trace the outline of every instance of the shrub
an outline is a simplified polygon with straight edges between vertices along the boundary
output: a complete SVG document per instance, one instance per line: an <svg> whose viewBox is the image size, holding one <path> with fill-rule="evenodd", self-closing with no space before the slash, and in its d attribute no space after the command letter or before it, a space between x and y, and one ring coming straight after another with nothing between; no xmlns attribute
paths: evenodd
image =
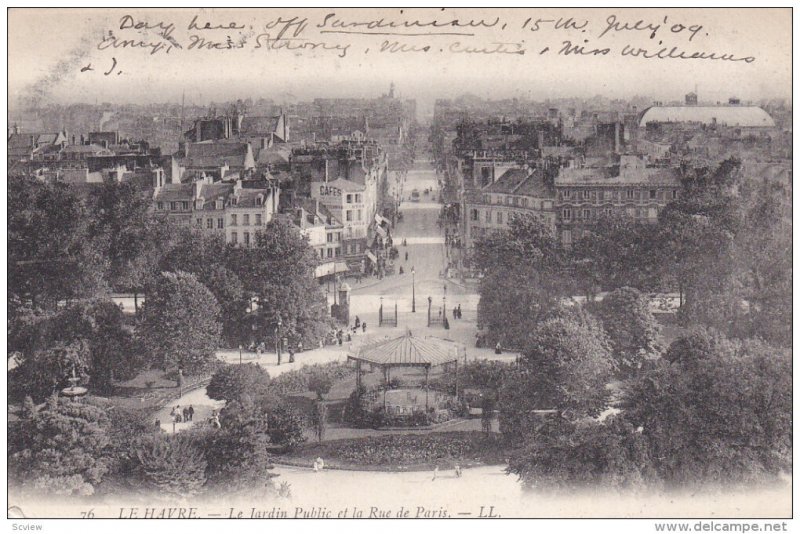
<svg viewBox="0 0 800 534"><path fill-rule="evenodd" d="M330 362L325 364L316 364L302 367L302 368L284 373L272 379L270 388L272 392L282 396L293 394L299 394L307 391L311 391L310 384L312 377L316 380L328 380L333 383L349 377L355 374L355 369L345 364L338 362Z"/></svg>
<svg viewBox="0 0 800 534"><path fill-rule="evenodd" d="M190 496L199 493L206 481L205 469L207 465L203 453L192 440L190 435L175 434L173 435L155 434L142 439L136 446L135 453L139 463L139 472L145 484L160 492L170 495L179 496Z"/></svg>
<svg viewBox="0 0 800 534"><path fill-rule="evenodd" d="M305 441L304 430L307 422L295 409L279 404L270 409L268 416L268 432L270 439L274 444L286 447L288 449L293 449Z"/></svg>
<svg viewBox="0 0 800 534"><path fill-rule="evenodd" d="M324 395L330 392L333 384L332 378L324 372L316 371L309 377L307 385L308 389L316 394L318 400L323 400Z"/></svg>
<svg viewBox="0 0 800 534"><path fill-rule="evenodd" d="M270 385L270 378L268 372L254 362L241 365L224 365L214 373L207 387L207 395L214 400L239 401L246 395L256 398L267 393Z"/></svg>

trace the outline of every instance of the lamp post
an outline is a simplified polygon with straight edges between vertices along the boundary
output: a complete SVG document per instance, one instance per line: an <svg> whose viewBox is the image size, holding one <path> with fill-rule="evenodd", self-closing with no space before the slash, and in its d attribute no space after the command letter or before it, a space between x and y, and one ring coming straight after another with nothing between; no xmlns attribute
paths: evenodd
<svg viewBox="0 0 800 534"><path fill-rule="evenodd" d="M277 326L275 331L276 337L275 341L276 347L277 361L277 365L281 365L281 357L280 334L280 329L282 325L282 321L279 315L277 322Z"/></svg>
<svg viewBox="0 0 800 534"><path fill-rule="evenodd" d="M412 313L415 313L416 309L415 308L415 270L413 266L412 267L411 271L412 277Z"/></svg>

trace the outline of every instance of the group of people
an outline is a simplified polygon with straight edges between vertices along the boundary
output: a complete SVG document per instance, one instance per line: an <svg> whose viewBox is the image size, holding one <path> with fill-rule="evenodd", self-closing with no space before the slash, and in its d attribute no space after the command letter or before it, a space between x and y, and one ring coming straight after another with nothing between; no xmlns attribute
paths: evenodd
<svg viewBox="0 0 800 534"><path fill-rule="evenodd" d="M359 329L361 329L362 333L365 333L367 328L367 324L364 320L363 323L357 315L353 326L346 329L346 331L341 329L336 330L336 340L338 345L342 345L345 341L348 342L352 341L352 337L357 334Z"/></svg>
<svg viewBox="0 0 800 534"><path fill-rule="evenodd" d="M453 318L457 319L461 319L462 317L461 305L459 303L459 305L453 308Z"/></svg>
<svg viewBox="0 0 800 534"><path fill-rule="evenodd" d="M181 410L180 405L175 405L170 413L173 423L189 422L193 421L194 409L192 405L185 407Z"/></svg>

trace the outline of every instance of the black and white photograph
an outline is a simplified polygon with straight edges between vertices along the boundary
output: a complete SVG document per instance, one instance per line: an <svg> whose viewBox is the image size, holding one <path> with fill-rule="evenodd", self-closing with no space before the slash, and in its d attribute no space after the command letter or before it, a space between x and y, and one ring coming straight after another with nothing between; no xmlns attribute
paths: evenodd
<svg viewBox="0 0 800 534"><path fill-rule="evenodd" d="M789 532L793 515L792 204L793 157L792 8L381 7L7 8L6 344L7 348L7 529L67 532L189 528L185 520L222 520L204 528L266 531L269 519L489 519L570 519L576 531L593 531L598 519L615 519L606 532ZM559 532L559 522L530 522L525 531Z"/></svg>

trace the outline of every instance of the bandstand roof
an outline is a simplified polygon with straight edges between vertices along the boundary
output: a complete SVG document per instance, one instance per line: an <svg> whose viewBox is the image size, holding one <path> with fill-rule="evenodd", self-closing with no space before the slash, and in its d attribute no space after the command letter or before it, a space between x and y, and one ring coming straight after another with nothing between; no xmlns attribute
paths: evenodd
<svg viewBox="0 0 800 534"><path fill-rule="evenodd" d="M430 367L442 365L458 360L458 345L442 340L413 337L410 333L400 337L371 343L360 347L355 355L349 355L348 359L365 362L382 366L407 366Z"/></svg>

